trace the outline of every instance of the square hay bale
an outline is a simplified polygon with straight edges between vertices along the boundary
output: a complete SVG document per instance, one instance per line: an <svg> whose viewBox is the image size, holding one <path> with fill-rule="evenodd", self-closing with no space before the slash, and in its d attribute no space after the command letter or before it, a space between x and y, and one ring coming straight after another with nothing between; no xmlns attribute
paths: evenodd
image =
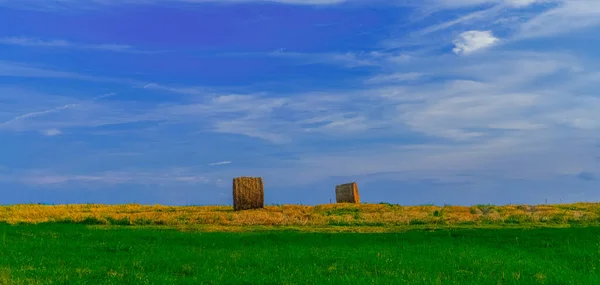
<svg viewBox="0 0 600 285"><path fill-rule="evenodd" d="M264 208L264 186L263 181L261 177L239 177L233 179L233 197L234 209L235 211L253 209Z"/></svg>
<svg viewBox="0 0 600 285"><path fill-rule="evenodd" d="M360 203L360 198L357 186L358 185L354 182L350 183L338 185L337 185L335 191L336 189L336 202L339 203Z"/></svg>

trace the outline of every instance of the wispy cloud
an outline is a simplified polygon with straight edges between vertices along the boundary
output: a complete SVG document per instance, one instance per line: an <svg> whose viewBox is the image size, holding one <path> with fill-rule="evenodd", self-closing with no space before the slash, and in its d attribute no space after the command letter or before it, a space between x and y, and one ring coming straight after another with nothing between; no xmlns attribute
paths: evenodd
<svg viewBox="0 0 600 285"><path fill-rule="evenodd" d="M7 37L3 38L0 38L0 44L9 45L28 46L51 47L68 47L72 45L72 44L66 41L62 40L42 40L29 38L19 37Z"/></svg>
<svg viewBox="0 0 600 285"><path fill-rule="evenodd" d="M380 173L394 173L394 180L434 179L449 182L459 179L463 181L472 181L473 177L459 177L464 173L470 173L474 176L492 176L498 179L545 179L557 175L576 175L584 169L599 170L596 162L591 158L585 156L582 149L589 149L589 143L579 140L570 140L564 136L559 142L544 142L542 136L535 139L531 137L520 139L516 137L509 139L491 140L475 143L450 145L438 144L405 146L389 145L381 145L376 149L361 150L353 149L338 153L307 154L298 160L292 171L287 171L283 168L278 171L278 175L282 181L297 183L308 183L332 177L358 177Z"/></svg>
<svg viewBox="0 0 600 285"><path fill-rule="evenodd" d="M458 18L453 20L430 26L415 33L414 35L419 36L425 36L432 33L442 31L461 24L469 24L476 21L481 20L487 20L499 14L504 8L502 5L495 5L490 8L473 12L466 15L461 16Z"/></svg>
<svg viewBox="0 0 600 285"><path fill-rule="evenodd" d="M354 0L120 0L100 0L84 1L84 2L76 0L55 0L51 2L40 0L22 0L18 1L6 0L0 0L0 6L5 6L17 8L39 10L61 10L73 8L89 8L110 6L119 5L133 5L156 4L164 3L177 4L195 4L216 2L223 3L237 3L260 2L268 2L292 5L330 5L341 4L347 2L356 1Z"/></svg>
<svg viewBox="0 0 600 285"><path fill-rule="evenodd" d="M46 110L27 113L22 115L20 115L1 124L0 123L0 128L12 125L24 120L41 116L45 115L59 112L63 110L71 108L74 108L78 105L74 104L70 104L62 106Z"/></svg>
<svg viewBox="0 0 600 285"><path fill-rule="evenodd" d="M505 3L511 6L519 8L522 7L526 7L534 4L543 3L547 3L561 1L559 0L504 0Z"/></svg>
<svg viewBox="0 0 600 285"><path fill-rule="evenodd" d="M146 83L135 80L124 78L115 78L89 75L72 72L61 71L17 62L5 61L0 60L0 77L14 77L37 78L42 78L65 79L99 82L134 85L145 85Z"/></svg>
<svg viewBox="0 0 600 285"><path fill-rule="evenodd" d="M504 41L509 42L544 37L548 37L575 32L600 26L600 2L593 0L579 0L575 1L559 0L433 0L425 2L430 9L430 15L437 11L448 9L458 9L468 7L480 7L479 9L460 15L456 19L429 26L414 33L409 37L396 40L388 40L388 42L419 42L425 45L432 45L439 44L439 42L422 36L435 32L448 30L455 32L467 29L477 30L484 29L499 29L508 33ZM537 4L548 4L524 11L519 10ZM494 40L490 36L488 40ZM511 18L515 20L507 20Z"/></svg>
<svg viewBox="0 0 600 285"><path fill-rule="evenodd" d="M580 179L586 181L592 181L596 180L596 175L594 173L590 172L582 172L577 175L577 177Z"/></svg>
<svg viewBox="0 0 600 285"><path fill-rule="evenodd" d="M425 74L416 72L410 72L406 73L397 73L382 75L378 75L370 78L365 81L365 83L369 84L390 83L394 83L410 81L414 81L419 79L425 76Z"/></svg>
<svg viewBox="0 0 600 285"><path fill-rule="evenodd" d="M485 55L473 55L473 59L438 57L440 61L422 60L415 62L415 71L426 70L436 76L451 77L447 80L430 82L414 86L405 86L401 81L385 88L368 89L357 93L346 93L352 98L359 94L371 98L380 98L380 104L391 106L396 110L390 111L384 107L378 112L363 110L353 114L358 120L347 120L353 127L365 119L382 118L383 125L367 127L354 134L359 136L373 138L377 136L376 128L382 128L387 136L404 132L419 132L435 139L433 143L413 145L396 145L378 146L362 151L343 149L336 153L308 154L297 162L290 172L278 171L279 180L297 183L305 183L334 176L370 175L376 173L394 172L396 179L434 178L452 181L462 173L480 173L485 169L487 175L494 175L503 179L546 179L554 175L570 175L574 177L583 170L594 171L600 168L596 160L584 154L594 148L599 137L589 131L600 129L600 116L590 113L592 109L600 107L600 100L576 93L571 85L556 84L541 79L560 74L565 78L577 78L584 75L576 58L554 54L496 53ZM474 81L459 79L467 77L478 78ZM585 74L595 72L589 69ZM362 106L375 106L371 103Z"/></svg>
<svg viewBox="0 0 600 285"><path fill-rule="evenodd" d="M66 78L70 79L91 80L97 80L98 78L91 76L83 75L75 73L69 72L56 71L54 70L35 67L27 64L18 63L14 62L0 61L0 76L11 77L29 77L52 78Z"/></svg>
<svg viewBox="0 0 600 285"><path fill-rule="evenodd" d="M59 129L53 128L52 129L48 129L43 131L43 134L46 136L56 136L62 134L62 133Z"/></svg>
<svg viewBox="0 0 600 285"><path fill-rule="evenodd" d="M370 52L356 52L334 53L303 53L288 51L281 49L267 54L268 56L286 59L298 60L303 64L332 64L341 65L349 68L366 67L379 65L377 58L378 54Z"/></svg>
<svg viewBox="0 0 600 285"><path fill-rule="evenodd" d="M472 57L452 60L443 56L425 59L416 59L406 67L400 66L396 68L414 70L410 72L383 73L365 79L365 83L379 83L356 90L333 90L319 93L279 94L266 92L250 94L219 94L207 93L203 87L173 87L156 84L143 85L148 89L201 96L195 101L144 106L124 105L119 102L96 102L87 109L64 117L60 121L36 122L26 127L66 129L71 126L96 126L108 124L154 120L179 124L192 123L203 130L254 137L277 143L292 142L296 137L326 135L363 135L377 129L390 135L411 130L446 139L472 139L486 135L491 130L528 130L548 127L549 122L542 120L531 120L527 117L504 119L514 115L514 108L533 108L542 95L530 92L517 89L530 82L577 64L557 55L540 56L515 53L508 58L496 52L497 61L479 57L474 52ZM459 78L416 86L405 85L406 81L419 80L424 74L446 78ZM3 124L20 120L58 111L53 107L17 116ZM586 122L575 115L564 116L581 126Z"/></svg>
<svg viewBox="0 0 600 285"><path fill-rule="evenodd" d="M116 95L112 93L106 94L88 99L77 98L44 93L39 93L23 88L0 88L5 102L0 102L0 108L11 111L5 112L7 119L0 124L0 130L21 132L26 131L33 131L46 134L47 130L57 129L62 130L73 128L90 128L140 122L157 122L165 119L164 115L153 113L153 109L142 103L134 103L106 100L101 99ZM131 111L123 112L126 108Z"/></svg>
<svg viewBox="0 0 600 285"><path fill-rule="evenodd" d="M59 185L71 183L93 185L115 186L124 184L155 185L199 184L205 184L211 181L205 176L169 169L164 170L148 171L136 171L132 170L126 171L109 171L86 174L63 174L48 170L32 170L14 173L10 176L0 176L0 181L4 181L15 182L32 185L43 186Z"/></svg>
<svg viewBox="0 0 600 285"><path fill-rule="evenodd" d="M216 120L213 124L213 131L221 133L242 135L244 136L261 139L272 143L279 144L288 143L292 141L286 133L287 132L277 125L286 125L278 122L268 122L268 118L252 118L250 115L235 119L224 119Z"/></svg>
<svg viewBox="0 0 600 285"><path fill-rule="evenodd" d="M327 139L339 147L337 151L312 151L287 164L252 171L278 174L281 183L307 183L334 176L361 175L398 171L397 179L434 178L452 180L462 172L477 173L485 169L487 174L505 178L548 177L555 175L576 175L583 171L596 171L600 166L589 152L599 139L600 119L597 110L600 106L598 99L576 91L582 86L581 78L595 79L586 75L595 74L597 67L579 62L576 57L551 53L500 52L492 50L489 55L474 53L468 57L441 55L431 58L417 58L408 66L397 66L398 70L407 68L415 72L409 78L419 78L416 73L443 79L411 85L401 80L389 80L377 85L368 84L357 90L346 89L290 94L269 93L241 94L218 94L206 97L200 102L184 102L146 106L99 100L93 102L95 107L85 110L86 117L64 117L59 121L89 125L98 120L132 121L143 118L158 118L179 127L183 125L192 129L248 136L262 139L272 143L289 143L288 148L316 139ZM144 175L132 180L125 175L96 175L45 175L46 181L60 181L137 183ZM416 134L427 137L427 141L412 145L392 144L381 145L364 143L359 150L345 148L346 138L374 141L378 139L397 140ZM174 177L149 178L148 183L173 183ZM177 174L180 181L199 181L194 175ZM173 132L165 135L156 135L156 140L175 139ZM54 121L42 126L64 129L64 125ZM564 78L560 83L546 78L558 75ZM187 133L176 133L177 138L186 140ZM180 91L191 87L176 87ZM172 89L163 85L165 91Z"/></svg>
<svg viewBox="0 0 600 285"><path fill-rule="evenodd" d="M30 9L43 9L60 10L70 8L82 7L86 8L119 5L136 5L166 3L198 4L215 2L224 3L238 3L267 2L291 5L300 5L321 6L336 5L348 3L356 3L367 4L371 1L357 0L120 0L94 0L85 2L74 0L55 0L51 2L40 0L22 0L18 1L4 0L0 0L0 5ZM378 1L371 3L374 5L398 5L417 6L415 3L422 5L430 5L437 8L457 8L489 4L502 4L517 8L525 7L537 3L563 1L561 0L426 0L422 1Z"/></svg>
<svg viewBox="0 0 600 285"><path fill-rule="evenodd" d="M116 96L117 94L113 92L105 94L92 98L92 100L90 101L94 101L110 97Z"/></svg>
<svg viewBox="0 0 600 285"><path fill-rule="evenodd" d="M209 91L208 89L199 87L175 87L165 86L158 84L154 83L150 83L142 86L142 88L152 90L156 90L165 91L173 93L177 93L187 95L207 95Z"/></svg>
<svg viewBox="0 0 600 285"><path fill-rule="evenodd" d="M545 37L567 33L592 27L600 26L600 2L593 0L579 0L577 1L562 1L558 6L533 17L521 25L515 37L517 39L522 39L540 37Z"/></svg>
<svg viewBox="0 0 600 285"><path fill-rule="evenodd" d="M441 51L440 46L445 46L450 42L459 40L460 45L456 51L462 52L466 49L461 46L469 40L460 36L468 36L464 31L488 31L492 32L492 37L477 37L479 43L498 43L496 34L502 35L502 43L511 43L523 39L543 36L544 34L578 30L593 26L598 24L596 14L597 1L589 0L576 1L554 0L428 0L414 6L424 14L403 24L409 27L419 27L416 31L382 41L381 45L388 48L411 47L430 54ZM456 18L433 24L427 24L426 19L430 19L450 9ZM584 7L590 7L588 11L583 12ZM430 37L431 33L436 33L436 37ZM425 28L421 28L422 24L426 24Z"/></svg>
<svg viewBox="0 0 600 285"><path fill-rule="evenodd" d="M76 43L64 40L50 39L41 39L25 37L6 37L4 38L0 38L0 44L7 45L12 45L28 47L36 47L59 48L64 48L81 49L105 51L137 53L147 53L150 51L141 51L129 45L111 44L90 44Z"/></svg>
<svg viewBox="0 0 600 285"><path fill-rule="evenodd" d="M219 161L221 162L210 163L209 166L217 166L230 164L233 162L229 161Z"/></svg>
<svg viewBox="0 0 600 285"><path fill-rule="evenodd" d="M501 4L509 6L516 8L521 8L529 6L535 4L540 3L559 2L564 0L426 0L425 2L431 5L435 5L439 7L450 8L460 8L472 6L478 6L488 4Z"/></svg>

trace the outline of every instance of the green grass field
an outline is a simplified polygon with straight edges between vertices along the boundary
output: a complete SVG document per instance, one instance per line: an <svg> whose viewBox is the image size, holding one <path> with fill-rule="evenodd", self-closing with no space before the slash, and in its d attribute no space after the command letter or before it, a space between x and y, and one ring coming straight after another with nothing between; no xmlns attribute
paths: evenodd
<svg viewBox="0 0 600 285"><path fill-rule="evenodd" d="M541 228L537 229L463 229L429 231L415 230L398 233L314 233L282 231L228 233L187 232L139 227L90 226L75 224L0 224L0 284L479 284L600 284L600 227Z"/></svg>

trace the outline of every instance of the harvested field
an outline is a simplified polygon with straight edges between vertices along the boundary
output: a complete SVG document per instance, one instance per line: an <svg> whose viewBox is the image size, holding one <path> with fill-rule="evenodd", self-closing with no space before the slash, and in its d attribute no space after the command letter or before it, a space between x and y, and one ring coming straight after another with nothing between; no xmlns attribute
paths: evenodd
<svg viewBox="0 0 600 285"><path fill-rule="evenodd" d="M264 208L250 211L234 211L232 206L184 206L138 205L134 204L120 205L99 205L91 204L69 205L22 205L0 206L0 222L5 222L10 224L54 222L69 223L79 223L93 225L134 225L145 226L198 227L213 228L221 230L238 230L250 227L277 228L290 228L309 231L329 229L346 229L354 231L384 231L391 230L395 227L441 227L540 226L583 225L600 224L600 203L579 203L566 205L541 205L537 206L523 205L491 206L493 205L461 206L405 206L386 204L329 204L314 206L286 205L280 206L268 206Z"/></svg>

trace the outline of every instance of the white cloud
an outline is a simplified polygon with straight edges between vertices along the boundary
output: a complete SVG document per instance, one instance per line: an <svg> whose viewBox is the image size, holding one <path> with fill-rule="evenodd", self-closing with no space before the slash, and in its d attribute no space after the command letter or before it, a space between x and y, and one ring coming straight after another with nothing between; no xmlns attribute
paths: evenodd
<svg viewBox="0 0 600 285"><path fill-rule="evenodd" d="M56 136L62 134L62 133L59 129L53 128L52 129L48 129L42 132L46 136Z"/></svg>
<svg viewBox="0 0 600 285"><path fill-rule="evenodd" d="M453 52L457 54L470 54L479 50L485 49L490 47L497 43L499 39L495 37L491 31L479 31L474 30L461 33L453 42L455 46Z"/></svg>

